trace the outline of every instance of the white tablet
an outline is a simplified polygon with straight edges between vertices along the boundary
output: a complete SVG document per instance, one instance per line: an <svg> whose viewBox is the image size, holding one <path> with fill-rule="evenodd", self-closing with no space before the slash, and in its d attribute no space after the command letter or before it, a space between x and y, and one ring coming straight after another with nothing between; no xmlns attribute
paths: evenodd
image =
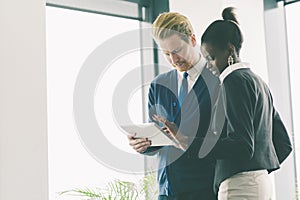
<svg viewBox="0 0 300 200"><path fill-rule="evenodd" d="M152 145L150 146L165 146L172 145L176 146L176 143L168 134L161 130L161 127L159 126L155 123L145 123L141 124L137 124L125 125L121 125L121 129L122 128L129 134L136 133L136 137L141 137L148 138L150 141L151 139Z"/></svg>

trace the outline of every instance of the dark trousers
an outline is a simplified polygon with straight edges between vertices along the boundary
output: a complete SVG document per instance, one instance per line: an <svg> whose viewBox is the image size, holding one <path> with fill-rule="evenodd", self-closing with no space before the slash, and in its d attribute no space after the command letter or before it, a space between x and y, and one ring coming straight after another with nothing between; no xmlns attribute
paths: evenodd
<svg viewBox="0 0 300 200"><path fill-rule="evenodd" d="M176 195L173 196L159 195L158 200L217 200L217 195L215 194L211 191L212 192L191 192L183 193Z"/></svg>

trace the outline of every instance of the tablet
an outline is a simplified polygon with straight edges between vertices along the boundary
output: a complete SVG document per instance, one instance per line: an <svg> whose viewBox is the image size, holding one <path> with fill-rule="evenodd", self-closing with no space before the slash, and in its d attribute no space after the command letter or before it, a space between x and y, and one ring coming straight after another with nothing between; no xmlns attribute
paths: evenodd
<svg viewBox="0 0 300 200"><path fill-rule="evenodd" d="M171 145L176 146L176 143L168 134L161 130L161 127L159 126L155 123L144 123L142 124L137 124L125 125L121 125L121 128L126 131L126 133L130 134L135 133L137 138L140 137L148 138L152 142L151 146L167 146Z"/></svg>

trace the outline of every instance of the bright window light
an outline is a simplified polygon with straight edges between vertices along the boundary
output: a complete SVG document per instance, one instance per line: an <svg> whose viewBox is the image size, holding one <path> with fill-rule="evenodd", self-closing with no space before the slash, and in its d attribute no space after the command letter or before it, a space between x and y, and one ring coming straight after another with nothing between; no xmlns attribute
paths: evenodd
<svg viewBox="0 0 300 200"><path fill-rule="evenodd" d="M47 93L48 109L49 183L50 200L69 200L82 199L82 197L75 198L74 196L61 196L57 192L78 188L99 188L104 187L107 183L116 179L137 182L141 179L142 174L124 173L115 170L97 161L87 150L82 143L78 135L74 119L73 106L73 94L76 81L83 65L92 52L102 44L117 35L130 31L139 29L139 22L135 20L125 19L58 8L50 7L46 7L47 63ZM137 154L129 146L126 136L120 132L112 115L112 101L114 89L119 82L126 74L140 66L140 54L138 50L133 50L112 61L109 66L101 75L96 86L94 102L95 112L98 124L103 130L108 141L117 148L132 154ZM131 95L128 101L128 112L130 117L133 122L142 123L142 114L141 91L137 88ZM141 155L139 164L141 168L144 166L143 158ZM109 53L101 55L104 57L118 49L112 49ZM99 68L103 67L99 62ZM104 152L108 155L112 152ZM135 39L139 42L139 37Z"/></svg>
<svg viewBox="0 0 300 200"><path fill-rule="evenodd" d="M295 146L296 157L297 175L298 185L300 180L300 173L299 169L300 165L300 122L299 124L300 118L300 94L299 89L300 81L299 77L300 71L299 65L300 66L299 54L300 50L300 30L298 24L299 24L300 10L300 3L294 3L286 6L286 15L287 29L288 47L289 59L290 73L291 85L293 116L293 127ZM298 198L300 198L299 189L299 184L298 187Z"/></svg>

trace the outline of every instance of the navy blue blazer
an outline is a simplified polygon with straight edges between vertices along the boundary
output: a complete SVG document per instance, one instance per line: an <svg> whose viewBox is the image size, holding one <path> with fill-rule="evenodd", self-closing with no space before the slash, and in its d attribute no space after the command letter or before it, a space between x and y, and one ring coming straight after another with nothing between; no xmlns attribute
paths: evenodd
<svg viewBox="0 0 300 200"><path fill-rule="evenodd" d="M162 116L175 123L183 133L191 138L195 138L191 143L188 149L184 152L172 146L160 147L149 147L145 153L149 155L158 154L159 166L158 172L159 192L160 195L174 195L185 192L213 191L213 184L215 165L215 159L210 158L202 159L198 159L198 152L202 141L207 132L210 122L212 101L214 101L213 94L220 80L212 74L208 69L204 68L198 79L196 81L192 89L187 96L180 107L178 103L178 90L177 71L173 70L157 76L151 83L148 95L149 99L148 104L150 122L153 114Z"/></svg>

